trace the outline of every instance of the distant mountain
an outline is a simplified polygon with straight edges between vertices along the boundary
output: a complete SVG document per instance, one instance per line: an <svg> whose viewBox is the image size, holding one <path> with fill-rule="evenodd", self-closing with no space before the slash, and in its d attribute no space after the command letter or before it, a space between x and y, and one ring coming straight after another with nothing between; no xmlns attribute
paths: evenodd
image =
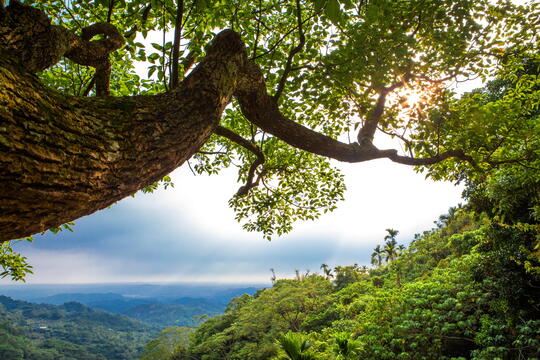
<svg viewBox="0 0 540 360"><path fill-rule="evenodd" d="M39 297L35 296L36 292L29 288L28 294L31 294L29 301L37 303L60 305L70 302L77 302L95 308L118 314L122 314L150 324L164 327L169 326L192 326L199 322L198 318L205 315L212 316L223 313L227 305L232 298L245 294L252 295L259 289L255 287L227 288L220 286L211 287L207 285L200 287L200 296L177 296L185 294L192 294L194 285L181 286L174 283L171 289L165 289L165 285L135 285L131 288L125 287L119 290L129 290L128 295L111 292L91 293L86 292L66 293L60 293ZM152 289L151 293L158 296L152 297L140 291ZM23 292L19 290L19 296L24 296ZM92 285L90 289L95 289L97 285ZM87 290L84 288L79 286L79 290Z"/></svg>
<svg viewBox="0 0 540 360"><path fill-rule="evenodd" d="M134 320L126 316L114 314L92 308L77 302L68 302L62 305L36 304L17 300L4 296L0 296L0 359L46 359L65 360L74 359L97 360L128 360L137 359L146 342L159 333L159 328Z"/></svg>
<svg viewBox="0 0 540 360"><path fill-rule="evenodd" d="M114 293L62 293L50 296L32 299L31 302L60 305L72 301L79 302L89 306L110 312L120 314L131 308L142 304L153 303L159 303L160 300L153 298L132 298Z"/></svg>
<svg viewBox="0 0 540 360"><path fill-rule="evenodd" d="M195 326L201 321L200 317L206 315L210 317L224 313L225 307L223 304L209 301L203 298L201 302L191 298L184 298L185 303L181 304L161 304L157 303L151 304L143 304L129 309L123 313L132 318L151 324L163 326Z"/></svg>
<svg viewBox="0 0 540 360"><path fill-rule="evenodd" d="M121 295L127 298L138 299L156 299L162 302L170 302L171 299L176 299L184 297L199 298L212 298L218 296L228 296L231 298L240 295L245 291L249 293L253 292L261 288L268 287L270 284L257 284L243 285L219 284L175 283L147 284L141 283L131 283L123 284L24 284L0 285L0 294L6 295L16 299L37 302L35 300L60 294L116 294Z"/></svg>

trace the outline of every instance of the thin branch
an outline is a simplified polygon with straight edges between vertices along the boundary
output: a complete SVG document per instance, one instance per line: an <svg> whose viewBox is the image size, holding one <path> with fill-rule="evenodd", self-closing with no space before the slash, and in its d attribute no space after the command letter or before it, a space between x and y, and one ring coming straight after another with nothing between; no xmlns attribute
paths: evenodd
<svg viewBox="0 0 540 360"><path fill-rule="evenodd" d="M82 95L83 97L87 97L91 91L95 84L96 79L96 75L95 72L91 79L89 83L85 89Z"/></svg>
<svg viewBox="0 0 540 360"><path fill-rule="evenodd" d="M385 131L385 130L379 127L377 127L378 130L385 134L393 137L397 137L399 139L404 142L407 147L409 151L410 156L413 157L412 151L412 147L411 140L407 139L404 135L400 135L396 133L392 132Z"/></svg>
<svg viewBox="0 0 540 360"><path fill-rule="evenodd" d="M260 35L260 23L261 22L257 21L256 32L255 40L253 46L252 58L255 58L258 46L259 39ZM261 0L258 1L259 9L261 8ZM259 19L258 17L255 18Z"/></svg>
<svg viewBox="0 0 540 360"><path fill-rule="evenodd" d="M262 57L267 55L275 50L291 33L298 29L298 26L295 26L289 30L285 33L284 33L282 37L275 42L268 50L258 55L254 58L249 60L255 60ZM312 19L315 15L311 15L311 16L302 21L302 25Z"/></svg>
<svg viewBox="0 0 540 360"><path fill-rule="evenodd" d="M284 90L287 79L291 70L292 64L293 59L295 55L301 51L305 43L305 35L302 26L301 9L300 0L296 0L297 24L298 29L299 33L299 42L297 46L291 49L288 56L285 67L284 71L278 85L276 92L273 97L276 102L278 101Z"/></svg>
<svg viewBox="0 0 540 360"><path fill-rule="evenodd" d="M190 170L194 176L197 176L197 174L194 170L191 165L190 160L187 161L188 165L188 166Z"/></svg>
<svg viewBox="0 0 540 360"><path fill-rule="evenodd" d="M317 67L307 64L309 65L305 65L293 67L289 70L292 72L293 71L296 71L304 69L315 70L316 68Z"/></svg>
<svg viewBox="0 0 540 360"><path fill-rule="evenodd" d="M521 166L521 162L524 161L529 160L530 162L531 158L529 157L524 157L520 158L513 159L499 160L485 160L485 162L493 166L501 165L506 164L519 163Z"/></svg>
<svg viewBox="0 0 540 360"><path fill-rule="evenodd" d="M424 81L435 84L440 84L456 78L457 76L457 74L452 74L444 78L438 79L433 79L423 75L421 76L415 76L415 78L417 78L423 81Z"/></svg>
<svg viewBox="0 0 540 360"><path fill-rule="evenodd" d="M62 1L62 4L64 8L70 16L71 17L73 21L75 21L80 29L84 28L84 27L74 15L67 5L66 5L64 1Z"/></svg>
<svg viewBox="0 0 540 360"><path fill-rule="evenodd" d="M207 155L227 155L228 153L229 152L219 151L212 152L206 151L202 151L201 150L197 151L198 154Z"/></svg>
<svg viewBox="0 0 540 360"><path fill-rule="evenodd" d="M177 10L175 24L174 37L174 41L172 51L172 68L170 82L170 88L173 89L177 87L179 82L179 56L180 44L182 28L182 24L184 8L184 0L177 0Z"/></svg>
<svg viewBox="0 0 540 360"><path fill-rule="evenodd" d="M111 23L111 19L113 12L115 0L109 0L109 6L107 14L107 18L106 22L109 23Z"/></svg>
<svg viewBox="0 0 540 360"><path fill-rule="evenodd" d="M252 153L256 156L256 160L252 163L248 172L247 180L245 185L241 186L238 190L236 195L239 196L247 195L247 194L251 188L258 186L260 180L265 174L264 168L259 174L255 182L254 179L257 168L265 162L265 157L261 150L253 143L241 137L241 136L226 128L221 126L218 126L215 132L216 134L224 137L236 143Z"/></svg>
<svg viewBox="0 0 540 360"><path fill-rule="evenodd" d="M144 8L143 13L141 17L141 28L144 28L148 19L152 6L150 3L149 5ZM129 38L134 35L139 30L137 25L135 25L129 30L124 33L124 37Z"/></svg>
<svg viewBox="0 0 540 360"><path fill-rule="evenodd" d="M166 46L166 33L167 27L166 29L165 17L163 13L163 22L162 43L162 55L161 59L162 63L161 65L161 69L163 77L163 84L166 92L168 92L169 91L167 78L166 73L167 68L166 55L165 44Z"/></svg>
<svg viewBox="0 0 540 360"><path fill-rule="evenodd" d="M182 62L182 67L184 76L191 68L195 63L196 59L196 57L195 52L189 52L185 59Z"/></svg>

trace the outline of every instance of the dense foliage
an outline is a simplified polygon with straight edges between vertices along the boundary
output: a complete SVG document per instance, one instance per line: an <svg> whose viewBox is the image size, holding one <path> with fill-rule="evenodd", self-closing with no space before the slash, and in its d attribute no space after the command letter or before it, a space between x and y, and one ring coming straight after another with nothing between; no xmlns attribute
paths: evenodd
<svg viewBox="0 0 540 360"><path fill-rule="evenodd" d="M20 360L24 359L41 360L76 360L137 359L145 343L158 332L156 328L125 317L90 308L74 301L61 306L41 304L36 304L14 300L8 297L0 296L0 359L5 360Z"/></svg>
<svg viewBox="0 0 540 360"><path fill-rule="evenodd" d="M346 359L537 359L540 355L540 263L538 253L540 233L537 225L526 224L512 225L498 222L460 207L441 219L438 227L417 236L399 256L367 271L356 267L356 278L345 286L336 281L345 267L337 267L328 277L314 274L291 279L278 279L272 288L263 290L253 296L244 295L232 301L225 314L208 320L192 332L188 346L184 344L170 359Z"/></svg>

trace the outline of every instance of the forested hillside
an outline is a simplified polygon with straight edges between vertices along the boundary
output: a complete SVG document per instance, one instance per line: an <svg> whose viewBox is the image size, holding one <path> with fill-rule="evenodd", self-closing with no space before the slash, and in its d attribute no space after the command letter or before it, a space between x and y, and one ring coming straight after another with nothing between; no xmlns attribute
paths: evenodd
<svg viewBox="0 0 540 360"><path fill-rule="evenodd" d="M74 360L137 359L145 343L158 332L158 328L121 316L90 308L79 303L71 302L60 306L41 304L36 304L14 300L8 297L0 296L0 359L5 360L31 359L36 360Z"/></svg>
<svg viewBox="0 0 540 360"><path fill-rule="evenodd" d="M503 224L493 221L470 210L460 208L440 220L438 227L419 236L393 260L384 262L385 253L381 264L368 270L356 266L338 267L325 276L313 274L292 279L278 279L272 288L262 290L254 296L243 295L231 302L225 314L209 319L195 330L187 344L176 343L171 359L357 359L536 359L540 357L540 268L538 260L538 229L532 226Z"/></svg>
<svg viewBox="0 0 540 360"><path fill-rule="evenodd" d="M531 167L518 172L499 171L492 174L482 183L470 183L466 190L468 205L450 209L449 213L440 217L434 228L416 236L406 247L396 241L397 230L387 229L388 234L374 250L372 256L373 267L337 266L333 270L326 264L321 265L323 275L298 273L296 279L277 279L272 288L261 290L253 296L244 295L233 300L224 315L214 317L202 324L188 336L184 332L176 331L177 342L171 341L171 330L147 346L144 359L198 359L202 360L241 359L292 359L415 359L540 359L540 247L539 208L540 180L537 169Z"/></svg>

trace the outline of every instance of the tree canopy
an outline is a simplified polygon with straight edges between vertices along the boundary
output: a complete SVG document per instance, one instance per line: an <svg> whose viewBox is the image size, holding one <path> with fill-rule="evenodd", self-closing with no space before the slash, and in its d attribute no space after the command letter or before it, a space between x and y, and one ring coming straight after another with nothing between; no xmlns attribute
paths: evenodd
<svg viewBox="0 0 540 360"><path fill-rule="evenodd" d="M538 1L519 6L506 1L470 0L261 0L252 2L228 0L127 1L123 0L75 1L52 0L0 3L0 165L0 240L5 241L53 228L103 208L141 189L151 190L159 180L169 183L168 173L189 160L194 172L214 174L229 166L236 166L241 187L229 202L246 230L262 232L267 238L289 232L295 220L313 219L334 208L345 192L344 179L331 161L359 162L384 158L415 167L435 179L464 180L483 188L492 172L513 173L520 167L539 167L538 29L540 22ZM448 85L476 77L500 79L500 84L489 91L472 92L458 99ZM400 142L399 149L378 149L375 140L384 134ZM149 47L144 39L160 38Z"/></svg>

